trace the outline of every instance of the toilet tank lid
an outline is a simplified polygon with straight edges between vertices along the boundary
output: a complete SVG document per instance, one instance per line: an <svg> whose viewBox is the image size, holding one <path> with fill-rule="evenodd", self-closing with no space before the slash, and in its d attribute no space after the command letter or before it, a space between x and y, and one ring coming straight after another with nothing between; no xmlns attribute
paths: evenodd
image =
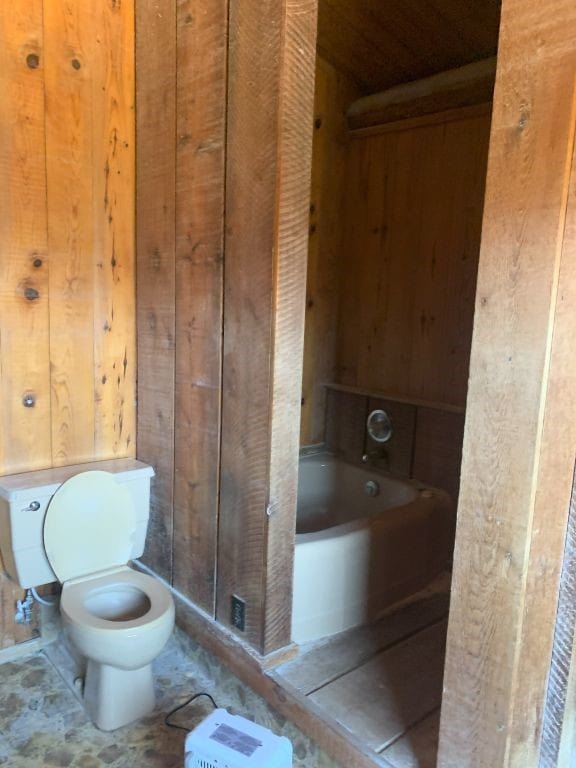
<svg viewBox="0 0 576 768"><path fill-rule="evenodd" d="M24 494L29 495L32 491L40 497L52 496L65 481L82 472L93 471L101 471L113 473L118 481L123 482L137 479L141 477L154 477L154 469L143 462L130 458L123 458L78 464L9 475L0 476L0 497L10 502L17 499Z"/></svg>

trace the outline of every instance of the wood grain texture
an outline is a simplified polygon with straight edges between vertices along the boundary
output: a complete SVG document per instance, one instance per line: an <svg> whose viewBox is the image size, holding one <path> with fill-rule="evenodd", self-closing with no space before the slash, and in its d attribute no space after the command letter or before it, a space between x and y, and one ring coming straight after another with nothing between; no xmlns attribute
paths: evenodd
<svg viewBox="0 0 576 768"><path fill-rule="evenodd" d="M314 75L317 10L317 0L285 0L282 22L283 50L279 85L280 97L277 181L277 198L273 295L274 307L270 437L270 461L265 558L265 593L262 650L265 654L287 645L291 640L292 582L298 484L299 428L304 339L307 256L307 237L312 157L312 125L310 119L314 106Z"/></svg>
<svg viewBox="0 0 576 768"><path fill-rule="evenodd" d="M306 296L306 309L301 418L301 444L306 445L322 442L324 435L326 392L323 385L335 379L336 335L336 324L338 293L338 266L343 237L343 218L341 213L345 205L346 162L348 139L345 112L349 104L358 94L357 86L320 57L316 57L316 68L312 170Z"/></svg>
<svg viewBox="0 0 576 768"><path fill-rule="evenodd" d="M46 466L51 462L51 433L48 278L46 200L44 90L44 63L42 3L36 0L32 4L19 2L0 13L0 382L0 473L8 473ZM25 408L21 400L29 392L37 399L33 408Z"/></svg>
<svg viewBox="0 0 576 768"><path fill-rule="evenodd" d="M315 28L315 3L308 0L269 0L258 7L243 1L231 5L228 110L225 297L221 487L217 619L230 624L230 599L233 592L246 601L246 638L264 654L287 643L290 638L291 583L298 442L295 432L298 423L304 306L303 308L309 187ZM258 153L246 152L248 146L258 147Z"/></svg>
<svg viewBox="0 0 576 768"><path fill-rule="evenodd" d="M574 139L574 92L576 7L570 2L541 3L504 0L473 342L448 647L438 766L524 766L537 764L545 681L549 668L558 583L574 463L575 428L573 331L575 304L574 245L572 219L574 207L570 181Z"/></svg>
<svg viewBox="0 0 576 768"><path fill-rule="evenodd" d="M49 327L45 146L43 14L40 0L29 3L16 2L0 13L0 475L49 465L51 461L51 429ZM37 631L36 615L31 625L19 625L14 622L16 600L24 598L24 591L6 577L0 558L0 649L30 639ZM26 393L35 396L34 408L25 408L22 401Z"/></svg>
<svg viewBox="0 0 576 768"><path fill-rule="evenodd" d="M405 128L399 122L395 131L356 140L350 144L346 208L346 238L341 261L337 361L337 383L365 390L379 390L408 399L463 406L465 402L474 295L483 201L489 122L489 115L469 116L464 113L461 119L452 119L448 122Z"/></svg>
<svg viewBox="0 0 576 768"><path fill-rule="evenodd" d="M281 44L280 29L269 21L281 15L281 3L269 0L257 7L241 0L230 7L226 198L226 222L224 296L223 396L221 469L221 498L218 552L217 619L225 625L230 625L231 594L235 593L246 602L246 638L257 648L262 640L264 546L268 497L271 340L277 141L278 90ZM258 146L258 152L246 152L248 146Z"/></svg>
<svg viewBox="0 0 576 768"><path fill-rule="evenodd" d="M364 664L311 694L309 698L324 709L326 713L342 724L366 745L378 752L385 750L386 746L399 738L410 727L439 707L442 697L442 675L447 621L442 621L385 650Z"/></svg>
<svg viewBox="0 0 576 768"><path fill-rule="evenodd" d="M59 465L134 453L135 388L134 265L134 201L133 16L129 6L112 3L95 10L89 2L76 3L55 2L46 5L44 19L45 53L48 240L51 258L50 281L50 347L52 382L52 460Z"/></svg>
<svg viewBox="0 0 576 768"><path fill-rule="evenodd" d="M93 53L95 17L87 3L69 4L59 0L45 5L45 48L48 242L50 254L50 358L51 362L53 462L58 466L93 459L95 447L96 406L94 392L95 289L96 255L95 231L96 203L92 191L94 171L93 150L97 139L92 126L93 91L92 70L95 65ZM72 66L73 60L78 62L79 68Z"/></svg>
<svg viewBox="0 0 576 768"><path fill-rule="evenodd" d="M177 14L176 254L175 474L174 495L174 585L210 614L214 615L219 483L219 457L222 345L222 318L227 42L228 2L179 0Z"/></svg>
<svg viewBox="0 0 576 768"><path fill-rule="evenodd" d="M437 710L412 727L394 743L385 749L382 753L395 768L436 768L437 762L438 740L440 717L440 711Z"/></svg>
<svg viewBox="0 0 576 768"><path fill-rule="evenodd" d="M318 48L321 55L357 81L363 93L374 93L404 82L421 78L494 55L497 48L500 0L486 0L480 3L473 0L429 0L424 4L418 0L321 0L319 4Z"/></svg>
<svg viewBox="0 0 576 768"><path fill-rule="evenodd" d="M440 591L435 594L423 597L391 611L375 623L355 628L307 646L301 646L299 657L277 668L276 675L307 695L360 666L381 651L396 644L427 626L446 617L448 612L449 593Z"/></svg>
<svg viewBox="0 0 576 768"><path fill-rule="evenodd" d="M423 482L447 491L455 502L458 497L464 424L465 416L428 408L418 408L414 436L414 451L411 472L413 477Z"/></svg>
<svg viewBox="0 0 576 768"><path fill-rule="evenodd" d="M156 475L152 482L149 530L144 560L152 569L170 582L172 578L173 503L174 483L174 387L175 365L175 207L176 63L176 0L167 0L153 5L139 0L136 5L136 62L137 150L136 228L137 271L138 392L137 456L154 467Z"/></svg>
<svg viewBox="0 0 576 768"><path fill-rule="evenodd" d="M94 202L93 218L95 271L94 324L94 388L95 410L94 456L102 459L135 455L136 437L135 389L136 385L135 274L135 74L134 4L109 1L101 6L96 22L99 33L93 42L92 89L93 170L92 191Z"/></svg>

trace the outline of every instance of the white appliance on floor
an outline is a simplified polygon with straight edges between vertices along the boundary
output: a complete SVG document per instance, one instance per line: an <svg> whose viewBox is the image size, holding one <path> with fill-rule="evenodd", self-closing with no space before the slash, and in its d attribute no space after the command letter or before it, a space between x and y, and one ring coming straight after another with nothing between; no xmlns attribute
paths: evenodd
<svg viewBox="0 0 576 768"><path fill-rule="evenodd" d="M187 736L185 744L185 768L292 768L292 746L288 738L276 736L269 730L242 717L229 714L227 710L218 708Z"/></svg>
<svg viewBox="0 0 576 768"><path fill-rule="evenodd" d="M25 589L57 581L63 584L60 606L64 627L72 645L87 662L84 684L84 702L91 719L102 730L113 730L140 718L152 711L155 703L151 663L167 642L174 625L174 604L171 592L158 581L129 567L128 562L143 553L149 515L150 478L154 474L151 467L132 459L121 459L0 477L0 552L8 574Z"/></svg>

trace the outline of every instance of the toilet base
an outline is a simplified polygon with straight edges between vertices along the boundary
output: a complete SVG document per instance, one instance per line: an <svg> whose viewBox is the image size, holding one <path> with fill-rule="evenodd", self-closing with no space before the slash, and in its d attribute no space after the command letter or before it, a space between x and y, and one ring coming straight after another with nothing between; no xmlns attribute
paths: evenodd
<svg viewBox="0 0 576 768"><path fill-rule="evenodd" d="M105 731L114 730L137 720L147 715L154 709L155 701L151 664L135 670L125 670L88 660L84 688L84 703L89 716L98 728Z"/></svg>

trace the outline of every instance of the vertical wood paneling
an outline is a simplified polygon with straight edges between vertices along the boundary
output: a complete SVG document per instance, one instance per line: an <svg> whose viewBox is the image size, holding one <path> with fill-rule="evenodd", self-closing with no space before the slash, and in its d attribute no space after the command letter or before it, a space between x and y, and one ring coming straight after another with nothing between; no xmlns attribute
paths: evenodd
<svg viewBox="0 0 576 768"><path fill-rule="evenodd" d="M136 369L134 261L135 165L134 84L134 5L110 0L99 4L95 21L99 34L93 37L92 108L93 134L92 159L93 228L94 232L95 282L94 316L95 438L94 456L101 458L135 455L135 415L134 400Z"/></svg>
<svg viewBox="0 0 576 768"><path fill-rule="evenodd" d="M346 178L346 157L348 146L348 135L345 113L348 106L359 95L355 85L328 63L318 56L316 63L313 148L306 298L306 315L301 420L301 444L319 443L323 441L326 394L323 384L335 381L336 337L338 290L338 269L344 232L342 212L345 206Z"/></svg>
<svg viewBox="0 0 576 768"><path fill-rule="evenodd" d="M471 361L447 658L438 765L447 768L537 765L545 686L550 663L554 620L573 472L576 420L574 393L576 371L573 347L576 279L573 224L575 99L574 94L576 6L570 1L531 2L504 0Z"/></svg>
<svg viewBox="0 0 576 768"><path fill-rule="evenodd" d="M151 527L145 561L205 610L213 614L218 504L221 379L226 81L227 47L227 0L215 4L165 1L159 5L139 4L136 9L138 170L137 174L138 330L138 456L156 467L151 504Z"/></svg>
<svg viewBox="0 0 576 768"><path fill-rule="evenodd" d="M29 3L17 2L0 14L0 353L0 472L9 473L50 465L51 455L48 289L45 153L44 140L44 78L45 56L43 47L42 4L40 0ZM21 401L27 392L35 396L35 407L26 409Z"/></svg>
<svg viewBox="0 0 576 768"><path fill-rule="evenodd" d="M218 508L221 377L225 150L227 35L228 2L179 0L177 11L177 73L176 214L176 333L174 533L174 584L208 613L214 614Z"/></svg>
<svg viewBox="0 0 576 768"><path fill-rule="evenodd" d="M46 204L44 89L44 57L41 0L24 3L19 1L0 14L0 473L16 472L50 465L51 457L50 394L47 237ZM15 602L23 597L23 591L0 572L0 648L29 639L35 627L14 624ZM22 398L26 393L35 396L34 408L24 408Z"/></svg>
<svg viewBox="0 0 576 768"><path fill-rule="evenodd" d="M175 354L175 217L176 55L176 0L163 0L152 5L145 0L138 0L136 7L137 161L136 222L137 242L138 415L137 456L154 467L156 474L152 486L149 531L144 561L168 581L172 580L173 496L174 490L174 388Z"/></svg>
<svg viewBox="0 0 576 768"><path fill-rule="evenodd" d="M94 456L95 436L94 364L95 231L93 226L95 202L92 194L94 137L92 119L93 98L92 74L95 63L91 51L94 38L94 15L86 1L72 4L57 0L45 4L44 26L45 46L48 241L50 256L50 357L51 364L53 464L62 465L76 461L87 461Z"/></svg>
<svg viewBox="0 0 576 768"><path fill-rule="evenodd" d="M406 398L463 406L466 395L468 364L490 118L487 114L416 127L388 126L383 134L354 139L350 144L345 209L345 244L341 257L337 360L337 382L370 391L381 391Z"/></svg>

